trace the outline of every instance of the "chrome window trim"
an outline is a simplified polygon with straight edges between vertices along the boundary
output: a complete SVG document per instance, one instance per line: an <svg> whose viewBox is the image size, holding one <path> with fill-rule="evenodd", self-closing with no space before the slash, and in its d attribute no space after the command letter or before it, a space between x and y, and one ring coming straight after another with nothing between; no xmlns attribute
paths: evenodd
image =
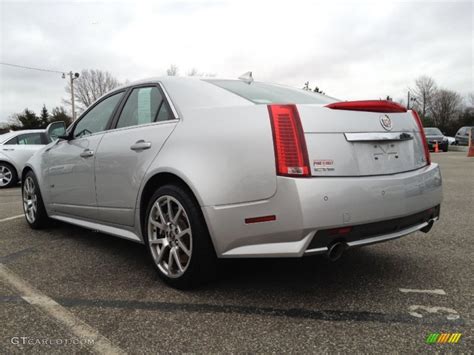
<svg viewBox="0 0 474 355"><path fill-rule="evenodd" d="M121 131L134 129L151 126L169 124L174 123L178 123L180 119L172 119L170 120L153 122L145 123L146 124L135 125L117 128L111 128L104 132L106 134L114 132L118 132Z"/></svg>

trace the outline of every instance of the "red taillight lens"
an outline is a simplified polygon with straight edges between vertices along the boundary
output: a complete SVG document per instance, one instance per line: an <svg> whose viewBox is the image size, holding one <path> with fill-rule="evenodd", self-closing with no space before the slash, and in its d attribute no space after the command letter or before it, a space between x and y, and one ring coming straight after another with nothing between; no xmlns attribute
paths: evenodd
<svg viewBox="0 0 474 355"><path fill-rule="evenodd" d="M374 112L387 113L406 112L408 110L399 104L391 101L383 100L366 100L362 101L356 101L336 102L325 106L332 109L346 110L357 111Z"/></svg>
<svg viewBox="0 0 474 355"><path fill-rule="evenodd" d="M416 111L412 110L412 113L415 120L419 129L422 139L424 148L425 158L427 162L427 165L431 164L429 149L426 137L421 120Z"/></svg>
<svg viewBox="0 0 474 355"><path fill-rule="evenodd" d="M273 135L276 163L277 174L283 176L302 177L306 177L310 175L308 157L304 135L297 109L295 105L268 105Z"/></svg>

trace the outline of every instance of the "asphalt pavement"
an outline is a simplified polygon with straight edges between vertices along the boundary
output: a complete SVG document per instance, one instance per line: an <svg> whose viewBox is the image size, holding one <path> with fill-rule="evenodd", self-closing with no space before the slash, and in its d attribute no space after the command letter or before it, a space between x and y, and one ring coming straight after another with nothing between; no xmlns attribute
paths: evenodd
<svg viewBox="0 0 474 355"><path fill-rule="evenodd" d="M433 160L441 165L444 188L444 201L441 208L441 219L428 234L419 232L397 240L350 251L335 264L320 256L299 259L225 260L219 264L219 280L196 290L182 291L171 289L160 281L150 263L144 246L59 222L44 230L32 231L22 216L20 188L0 189L0 353L58 353L121 352L125 353L294 352L366 352L373 353L400 352L409 353L430 351L469 353L473 351L474 299L474 158L466 158L464 151L432 154ZM459 343L427 344L426 337L432 333L462 333Z"/></svg>

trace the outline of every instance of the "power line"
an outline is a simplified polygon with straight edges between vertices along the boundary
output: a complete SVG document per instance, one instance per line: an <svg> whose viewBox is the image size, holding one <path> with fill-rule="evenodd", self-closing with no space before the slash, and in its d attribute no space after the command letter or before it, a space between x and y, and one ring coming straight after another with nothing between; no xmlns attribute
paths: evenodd
<svg viewBox="0 0 474 355"><path fill-rule="evenodd" d="M14 64L2 62L0 62L0 65L2 65L14 67L24 69L40 71L47 72L51 72L55 73L64 74L65 72L66 71L61 71L46 69L25 66Z"/></svg>

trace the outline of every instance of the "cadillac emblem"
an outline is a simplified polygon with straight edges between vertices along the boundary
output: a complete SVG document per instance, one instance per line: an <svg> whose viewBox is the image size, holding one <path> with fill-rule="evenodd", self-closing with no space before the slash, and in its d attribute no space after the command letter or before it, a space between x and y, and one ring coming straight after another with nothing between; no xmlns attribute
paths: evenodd
<svg viewBox="0 0 474 355"><path fill-rule="evenodd" d="M380 117L380 122L383 128L388 131L392 130L392 122L391 118L387 115L384 115Z"/></svg>

